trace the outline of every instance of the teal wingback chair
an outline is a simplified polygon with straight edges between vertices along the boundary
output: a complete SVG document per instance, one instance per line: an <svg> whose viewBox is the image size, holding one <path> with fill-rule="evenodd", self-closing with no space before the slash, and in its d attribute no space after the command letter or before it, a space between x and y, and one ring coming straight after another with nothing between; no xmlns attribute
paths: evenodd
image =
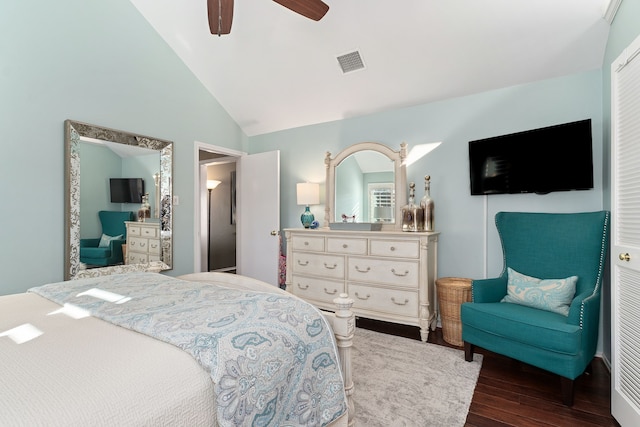
<svg viewBox="0 0 640 427"><path fill-rule="evenodd" d="M122 238L111 240L107 246L99 248L100 238L80 239L80 262L93 266L106 266L119 264L124 262L122 247L126 242L126 228L125 221L131 221L135 220L136 216L134 212L128 211L99 211L98 214L102 228L102 233L112 237L122 235Z"/></svg>
<svg viewBox="0 0 640 427"><path fill-rule="evenodd" d="M504 269L499 278L472 280L472 301L461 305L462 338L464 342L465 360L473 360L474 345L560 375L563 404L569 406L573 404L574 380L589 368L597 347L602 279L608 244L609 224L609 211L565 214L543 213L498 212L495 221L502 244ZM530 277L541 279L559 279L577 276L574 296L570 303L567 315L539 307L501 301L508 292L508 268Z"/></svg>

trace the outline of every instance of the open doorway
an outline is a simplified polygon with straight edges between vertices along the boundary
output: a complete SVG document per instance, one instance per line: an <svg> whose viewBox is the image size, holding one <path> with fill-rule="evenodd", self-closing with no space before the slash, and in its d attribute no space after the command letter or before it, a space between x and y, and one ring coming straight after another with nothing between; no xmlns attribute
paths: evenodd
<svg viewBox="0 0 640 427"><path fill-rule="evenodd" d="M196 147L198 178L197 195L195 199L199 204L195 210L199 215L199 236L196 254L195 271L219 271L235 273L237 268L236 255L237 242L236 223L236 165L239 157L245 153L201 143L197 143Z"/></svg>
<svg viewBox="0 0 640 427"><path fill-rule="evenodd" d="M202 143L196 141L195 146L195 190L195 226L194 271L198 272L207 271L209 250L207 170L208 165L235 162L236 170L236 210L235 214L236 230L236 265L237 273L278 286L279 278L280 182L280 168L279 151L263 152L250 155L246 153Z"/></svg>

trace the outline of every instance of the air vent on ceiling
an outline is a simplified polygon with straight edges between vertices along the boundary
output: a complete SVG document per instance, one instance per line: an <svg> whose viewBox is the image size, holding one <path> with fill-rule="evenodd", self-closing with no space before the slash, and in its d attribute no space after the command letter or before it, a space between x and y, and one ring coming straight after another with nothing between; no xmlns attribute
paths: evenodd
<svg viewBox="0 0 640 427"><path fill-rule="evenodd" d="M357 50L352 52L348 53L338 56L337 59L343 72L343 73L347 73L365 68L365 67L359 52Z"/></svg>

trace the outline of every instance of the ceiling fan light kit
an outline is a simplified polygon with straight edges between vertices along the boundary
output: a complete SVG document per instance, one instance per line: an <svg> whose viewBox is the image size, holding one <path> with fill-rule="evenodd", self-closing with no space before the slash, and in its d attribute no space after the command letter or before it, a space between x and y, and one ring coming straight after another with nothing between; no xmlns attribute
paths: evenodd
<svg viewBox="0 0 640 427"><path fill-rule="evenodd" d="M209 26L211 34L220 36L225 34L229 34L231 30L233 15L234 0L207 0L208 16ZM273 0L277 3L292 11L315 21L322 19L329 9L329 6L320 0Z"/></svg>

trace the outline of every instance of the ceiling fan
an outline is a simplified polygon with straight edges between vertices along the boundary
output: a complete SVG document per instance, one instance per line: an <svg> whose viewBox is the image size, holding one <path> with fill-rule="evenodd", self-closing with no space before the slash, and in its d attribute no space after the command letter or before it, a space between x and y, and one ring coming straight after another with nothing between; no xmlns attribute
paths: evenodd
<svg viewBox="0 0 640 427"><path fill-rule="evenodd" d="M207 0L209 25L211 33L220 36L224 34L229 34L232 26L234 0ZM277 3L294 12L313 20L318 21L325 15L330 7L321 0L273 0Z"/></svg>

